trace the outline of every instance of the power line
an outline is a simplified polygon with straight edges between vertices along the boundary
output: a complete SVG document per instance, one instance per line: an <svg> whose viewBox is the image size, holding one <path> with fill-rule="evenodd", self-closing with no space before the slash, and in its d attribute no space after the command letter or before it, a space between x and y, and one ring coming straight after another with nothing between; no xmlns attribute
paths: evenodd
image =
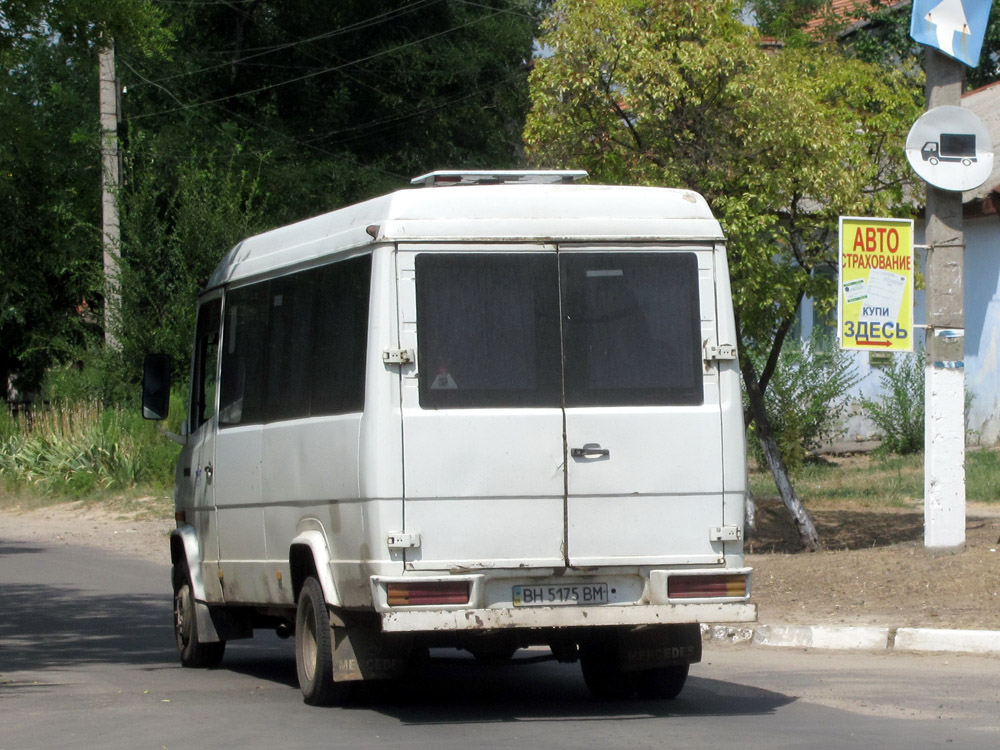
<svg viewBox="0 0 1000 750"><path fill-rule="evenodd" d="M335 159L348 162L362 169L378 172L391 177L405 180L406 176L375 166L361 163L356 159L347 155L334 153L308 142L303 141L288 134L229 110L218 104L212 103L219 109L231 118L240 120L260 129L270 132L295 144ZM123 64L135 74L147 82L160 88L176 101L180 102L179 98L171 91L160 84L147 80L131 65L126 61L122 60ZM231 133L227 131L218 124L205 119L208 124L224 136L232 140L240 146L245 145L240 142L236 142ZM249 152L257 158L262 158L266 152L261 150L256 150ZM138 118L125 118L131 121Z"/></svg>
<svg viewBox="0 0 1000 750"><path fill-rule="evenodd" d="M501 14L503 10L491 13L439 32L397 46L365 57L328 67L277 83L270 84L241 92L204 101L192 103L169 109L135 116L133 120L143 119L208 105L216 104L233 99L260 93L294 83L299 82L374 60L429 41L477 24Z"/></svg>
<svg viewBox="0 0 1000 750"><path fill-rule="evenodd" d="M441 0L417 0L409 5L383 13L353 24L303 39L266 47L248 48L245 52L250 53L235 59L191 71L174 74L148 83L162 83L182 77L196 75L231 66L237 63L242 64L250 60L302 45L360 31L421 9L426 6L441 2Z"/></svg>

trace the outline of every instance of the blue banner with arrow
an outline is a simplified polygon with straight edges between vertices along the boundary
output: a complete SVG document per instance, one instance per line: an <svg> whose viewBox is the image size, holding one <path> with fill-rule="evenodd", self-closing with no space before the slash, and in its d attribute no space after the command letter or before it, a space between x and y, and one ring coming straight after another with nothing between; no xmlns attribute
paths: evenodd
<svg viewBox="0 0 1000 750"><path fill-rule="evenodd" d="M913 0L910 35L917 42L935 48L970 67L976 67L978 64L990 11L992 0Z"/></svg>

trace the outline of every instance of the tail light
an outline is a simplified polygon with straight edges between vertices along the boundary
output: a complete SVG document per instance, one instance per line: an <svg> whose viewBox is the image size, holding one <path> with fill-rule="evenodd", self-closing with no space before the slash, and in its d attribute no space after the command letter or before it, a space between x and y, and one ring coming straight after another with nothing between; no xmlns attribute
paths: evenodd
<svg viewBox="0 0 1000 750"><path fill-rule="evenodd" d="M735 574L713 575L670 576L668 580L668 599L735 598L747 598L747 575Z"/></svg>
<svg viewBox="0 0 1000 750"><path fill-rule="evenodd" d="M415 579L413 582L391 582L387 584L387 599L389 606L415 606L468 604L470 596L469 581L433 581L423 582Z"/></svg>

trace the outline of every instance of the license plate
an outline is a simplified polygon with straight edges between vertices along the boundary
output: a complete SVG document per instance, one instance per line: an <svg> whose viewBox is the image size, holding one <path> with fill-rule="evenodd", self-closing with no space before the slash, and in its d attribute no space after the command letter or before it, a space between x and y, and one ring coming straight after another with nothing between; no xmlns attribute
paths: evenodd
<svg viewBox="0 0 1000 750"><path fill-rule="evenodd" d="M513 603L515 607L530 606L589 605L607 604L609 600L608 583L596 582L583 584L561 584L517 585L513 586Z"/></svg>

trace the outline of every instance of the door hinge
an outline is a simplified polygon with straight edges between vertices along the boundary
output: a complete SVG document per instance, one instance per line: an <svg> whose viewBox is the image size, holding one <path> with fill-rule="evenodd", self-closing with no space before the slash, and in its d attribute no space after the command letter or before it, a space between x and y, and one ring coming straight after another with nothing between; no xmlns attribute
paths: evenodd
<svg viewBox="0 0 1000 750"><path fill-rule="evenodd" d="M739 541L742 537L741 529L737 526L724 526L720 527L712 527L710 530L710 541Z"/></svg>
<svg viewBox="0 0 1000 750"><path fill-rule="evenodd" d="M420 546L420 533L396 532L390 532L387 537L387 547L390 549L399 549L416 548Z"/></svg>
<svg viewBox="0 0 1000 750"><path fill-rule="evenodd" d="M704 346L704 360L737 360L737 355L736 346L729 344L716 344L706 342Z"/></svg>
<svg viewBox="0 0 1000 750"><path fill-rule="evenodd" d="M415 361L414 353L412 349L396 349L390 348L384 350L382 356L384 364L393 365L409 364Z"/></svg>

